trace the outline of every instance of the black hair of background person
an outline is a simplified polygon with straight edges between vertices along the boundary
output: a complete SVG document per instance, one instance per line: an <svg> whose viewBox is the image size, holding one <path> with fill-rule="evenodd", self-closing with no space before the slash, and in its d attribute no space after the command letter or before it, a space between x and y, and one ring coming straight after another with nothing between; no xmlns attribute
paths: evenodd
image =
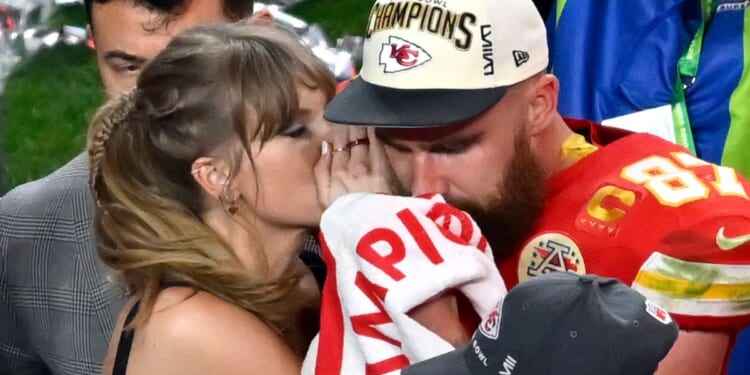
<svg viewBox="0 0 750 375"><path fill-rule="evenodd" d="M544 20L546 21L549 14L551 10L552 6L554 0L534 0L534 2L539 12Z"/></svg>
<svg viewBox="0 0 750 375"><path fill-rule="evenodd" d="M166 15L179 15L183 10L189 4L189 0L134 0L135 5L144 7L150 10L155 10ZM241 19L247 12L248 0L224 0L224 14L230 19ZM91 7L93 3L97 3L104 4L113 0L84 0L87 20L88 25L91 25Z"/></svg>

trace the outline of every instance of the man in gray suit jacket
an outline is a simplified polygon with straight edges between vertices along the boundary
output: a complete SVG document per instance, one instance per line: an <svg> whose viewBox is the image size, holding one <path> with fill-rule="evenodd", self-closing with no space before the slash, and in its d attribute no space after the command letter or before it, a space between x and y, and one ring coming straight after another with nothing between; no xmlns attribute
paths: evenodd
<svg viewBox="0 0 750 375"><path fill-rule="evenodd" d="M0 374L94 374L100 372L115 320L126 298L126 293L113 279L98 257L93 236L93 204L88 185L88 158L82 154L45 178L18 187L0 199ZM96 57L104 86L109 96L131 89L142 67L162 49L174 35L185 29L204 23L241 19L251 12L253 0L85 0L90 29L96 46Z"/></svg>

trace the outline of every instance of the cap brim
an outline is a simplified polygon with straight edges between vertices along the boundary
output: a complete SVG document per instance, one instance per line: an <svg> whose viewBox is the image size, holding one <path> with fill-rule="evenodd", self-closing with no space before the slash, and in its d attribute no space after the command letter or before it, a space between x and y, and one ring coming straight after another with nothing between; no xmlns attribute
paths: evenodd
<svg viewBox="0 0 750 375"><path fill-rule="evenodd" d="M414 364L401 370L401 375L471 375L473 374L467 365L465 358L468 346L448 352L439 356Z"/></svg>
<svg viewBox="0 0 750 375"><path fill-rule="evenodd" d="M388 88L369 83L358 77L349 83L347 87L335 96L325 109L324 117L327 121L340 124L386 127L429 127L446 125L466 121L482 113L499 101L507 90L507 86L483 89L457 90L449 89L417 89L409 90Z"/></svg>

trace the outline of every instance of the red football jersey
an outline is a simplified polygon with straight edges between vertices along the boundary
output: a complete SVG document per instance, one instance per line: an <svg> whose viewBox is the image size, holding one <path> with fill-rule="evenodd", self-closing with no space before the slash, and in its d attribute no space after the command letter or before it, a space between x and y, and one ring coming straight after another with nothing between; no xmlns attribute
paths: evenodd
<svg viewBox="0 0 750 375"><path fill-rule="evenodd" d="M696 158L683 148L650 135L634 134L620 139L592 153L550 179L546 206L533 232L515 255L498 263L499 268L508 288L530 277L553 271L589 273L618 278L666 309L684 330L736 331L750 323L750 184L730 168L713 165Z"/></svg>

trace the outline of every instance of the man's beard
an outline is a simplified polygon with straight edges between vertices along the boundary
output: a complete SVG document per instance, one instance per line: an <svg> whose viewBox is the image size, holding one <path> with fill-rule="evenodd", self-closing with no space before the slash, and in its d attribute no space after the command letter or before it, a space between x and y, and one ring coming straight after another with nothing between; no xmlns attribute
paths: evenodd
<svg viewBox="0 0 750 375"><path fill-rule="evenodd" d="M448 202L469 213L476 222L492 248L495 259L500 260L513 255L520 247L522 243L531 232L544 206L546 178L543 169L531 151L529 143L524 135L520 134L515 141L514 154L509 163L504 180L497 187L498 196L486 203L481 203L465 201L454 201Z"/></svg>

